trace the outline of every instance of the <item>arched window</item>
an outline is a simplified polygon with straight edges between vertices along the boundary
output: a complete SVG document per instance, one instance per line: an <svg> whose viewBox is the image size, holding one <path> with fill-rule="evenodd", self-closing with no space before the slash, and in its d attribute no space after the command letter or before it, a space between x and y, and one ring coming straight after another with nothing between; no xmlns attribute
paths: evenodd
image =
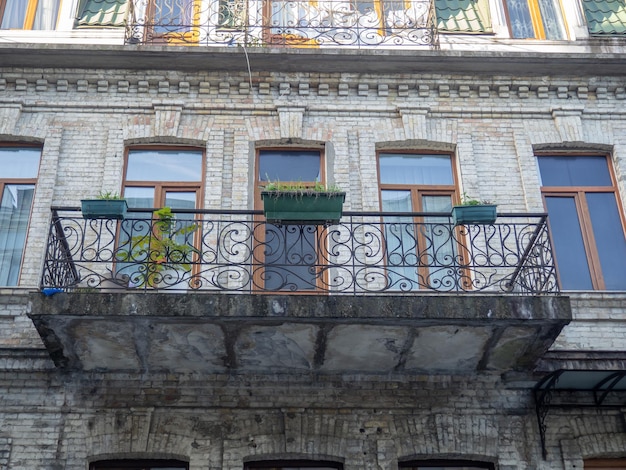
<svg viewBox="0 0 626 470"><path fill-rule="evenodd" d="M399 468L403 470L495 470L495 467L493 463L465 460L443 460L439 459L433 460L418 460L401 463L399 464Z"/></svg>
<svg viewBox="0 0 626 470"><path fill-rule="evenodd" d="M249 462L244 465L244 470L323 470L343 470L343 464L331 461L292 460L269 460L267 461L263 461Z"/></svg>
<svg viewBox="0 0 626 470"><path fill-rule="evenodd" d="M92 470L189 470L189 463L177 460L155 459L144 460L126 459L124 460L106 460L94 462L91 463L89 469Z"/></svg>

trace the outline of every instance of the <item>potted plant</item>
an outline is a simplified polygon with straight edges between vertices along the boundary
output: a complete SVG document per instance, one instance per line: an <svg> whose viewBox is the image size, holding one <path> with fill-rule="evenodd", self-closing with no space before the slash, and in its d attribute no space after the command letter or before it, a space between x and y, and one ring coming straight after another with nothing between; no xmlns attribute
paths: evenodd
<svg viewBox="0 0 626 470"><path fill-rule="evenodd" d="M165 207L153 213L154 221L151 232L133 236L127 243L128 249L119 251L117 257L120 262L140 263L145 265L145 269L140 276L130 275L131 281L137 276L142 281L134 284L138 287L149 287L153 288L164 287L176 288L185 274L191 271L191 262L193 256L197 251L188 237L197 229L196 223L177 223L170 207Z"/></svg>
<svg viewBox="0 0 626 470"><path fill-rule="evenodd" d="M126 200L120 197L117 193L101 191L95 199L85 199L81 200L81 208L84 219L114 219L123 220L125 217L127 209L127 205Z"/></svg>
<svg viewBox="0 0 626 470"><path fill-rule="evenodd" d="M455 225L464 224L492 224L497 219L496 205L487 201L481 201L471 198L464 192L462 199L462 203L453 207L451 216Z"/></svg>
<svg viewBox="0 0 626 470"><path fill-rule="evenodd" d="M316 183L312 186L307 186L301 183L290 184L290 183L270 182L260 191L264 206L264 213L267 221L274 223L293 224L297 223L316 224L327 224L336 223L340 220L346 193L335 186L326 187L323 183Z"/></svg>

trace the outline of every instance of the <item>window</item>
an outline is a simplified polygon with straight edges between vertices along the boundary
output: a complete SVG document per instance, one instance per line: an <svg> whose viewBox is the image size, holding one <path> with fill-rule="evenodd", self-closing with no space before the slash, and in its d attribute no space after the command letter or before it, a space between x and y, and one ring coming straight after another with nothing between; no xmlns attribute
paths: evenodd
<svg viewBox="0 0 626 470"><path fill-rule="evenodd" d="M153 211L131 212L122 226L119 242L120 255L117 270L118 276L128 276L131 287L154 287L185 288L188 283L198 234L194 213L175 215L177 209L198 209L202 203L203 151L189 148L131 148L127 153L126 176L124 196L130 208L144 209L170 207L175 216L166 224L155 224L152 228L142 220L153 218Z"/></svg>
<svg viewBox="0 0 626 470"><path fill-rule="evenodd" d="M584 461L584 470L626 470L626 459L592 459Z"/></svg>
<svg viewBox="0 0 626 470"><path fill-rule="evenodd" d="M494 465L490 463L461 460L424 460L420 461L415 461L399 464L399 468L405 470L486 470L494 470Z"/></svg>
<svg viewBox="0 0 626 470"><path fill-rule="evenodd" d="M161 460L154 459L152 460L110 460L95 462L91 463L89 469L92 470L188 470L189 466L188 463L176 460Z"/></svg>
<svg viewBox="0 0 626 470"><path fill-rule="evenodd" d="M594 155L567 156L563 155L545 155L537 157L542 183L542 194L549 216L551 232L562 288L577 290L601 289L614 290L626 290L626 241L621 209L614 177L607 157Z"/></svg>
<svg viewBox="0 0 626 470"><path fill-rule="evenodd" d="M0 0L0 14L1 22L0 29L54 30L56 27L58 16L60 0Z"/></svg>
<svg viewBox="0 0 626 470"><path fill-rule="evenodd" d="M508 20L511 37L516 38L528 38L557 40L566 39L566 34L561 11L560 0L505 0L505 9Z"/></svg>
<svg viewBox="0 0 626 470"><path fill-rule="evenodd" d="M199 0L147 0L140 2L136 2L133 14L134 22L132 34L136 39L148 42L162 42L166 43L187 42L197 42L199 38L197 29L200 12Z"/></svg>
<svg viewBox="0 0 626 470"><path fill-rule="evenodd" d="M254 237L260 242L255 249L255 259L263 263L262 272L258 272L255 281L263 290L277 290L306 291L315 290L320 280L315 266L318 266L317 226L300 224L284 225L276 225L268 223L263 225L263 232ZM318 182L324 183L323 162L323 153L318 150L273 149L258 151L256 191L255 190L256 208L261 209L260 189L270 181L277 181L283 183L297 183L306 186L311 186Z"/></svg>
<svg viewBox="0 0 626 470"><path fill-rule="evenodd" d="M273 461L251 462L244 465L244 470L325 470L342 470L343 466L339 463L328 461L318 461L298 460L282 461Z"/></svg>
<svg viewBox="0 0 626 470"><path fill-rule="evenodd" d="M409 287L425 286L435 289L456 286L457 273L453 268L455 259L456 247L451 236L448 216L417 216L388 215L384 217L387 263L389 268L388 279L391 287L405 290ZM456 199L456 188L451 155L441 154L379 153L379 179L382 211L391 213L414 212L450 213L453 203Z"/></svg>
<svg viewBox="0 0 626 470"><path fill-rule="evenodd" d="M0 286L16 286L18 282L33 198L38 171L41 152L39 148L31 147L6 147L0 147Z"/></svg>

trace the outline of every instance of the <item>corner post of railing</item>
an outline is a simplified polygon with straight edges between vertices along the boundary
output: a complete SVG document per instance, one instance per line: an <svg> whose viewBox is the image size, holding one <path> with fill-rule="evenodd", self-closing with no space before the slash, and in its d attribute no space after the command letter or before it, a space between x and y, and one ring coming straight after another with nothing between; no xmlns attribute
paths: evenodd
<svg viewBox="0 0 626 470"><path fill-rule="evenodd" d="M511 292L513 289L516 281L523 269L537 240L547 224L547 215L543 214L540 217L524 251L512 275L510 281L506 285L507 291Z"/></svg>

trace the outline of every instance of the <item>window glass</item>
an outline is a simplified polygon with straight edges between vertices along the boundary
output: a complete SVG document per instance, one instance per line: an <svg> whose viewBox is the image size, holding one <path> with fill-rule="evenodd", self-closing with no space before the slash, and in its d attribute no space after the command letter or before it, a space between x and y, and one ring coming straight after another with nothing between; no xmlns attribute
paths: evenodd
<svg viewBox="0 0 626 470"><path fill-rule="evenodd" d="M37 148L3 147L0 151L2 158L0 166L0 178L5 179L37 178L38 172L41 149Z"/></svg>
<svg viewBox="0 0 626 470"><path fill-rule="evenodd" d="M13 286L17 285L25 243L27 230L34 192L34 185L15 185L9 184L4 186L0 207L0 286Z"/></svg>
<svg viewBox="0 0 626 470"><path fill-rule="evenodd" d="M608 158L602 156L538 156L538 162L543 186L542 190L549 217L550 226L561 284L564 289L581 289L626 290L626 239L617 194L617 189L611 174Z"/></svg>
<svg viewBox="0 0 626 470"><path fill-rule="evenodd" d="M558 264L561 283L564 288L582 290L593 288L581 229L574 197L545 197L550 220L551 231Z"/></svg>
<svg viewBox="0 0 626 470"><path fill-rule="evenodd" d="M605 288L609 290L626 290L626 239L620 221L619 212L615 197L612 193L588 193L587 199L594 235L605 284Z"/></svg>
<svg viewBox="0 0 626 470"><path fill-rule="evenodd" d="M258 175L260 181L305 182L311 182L320 181L321 161L321 155L319 151L287 150L263 150L259 152L259 171Z"/></svg>
<svg viewBox="0 0 626 470"><path fill-rule="evenodd" d="M450 269L450 263L454 263L455 244L452 240L449 228L450 220L448 215L434 216L421 214L393 215L386 214L383 218L386 262L387 266L386 277L390 289L409 290L420 288L440 289L444 286L454 286L457 279L457 273ZM380 153L379 158L381 208L383 212L413 212L417 213L438 212L450 213L455 192L451 155L395 153Z"/></svg>
<svg viewBox="0 0 626 470"><path fill-rule="evenodd" d="M528 38L558 40L565 39L566 37L564 26L561 15L561 8L559 0L505 0L505 2L511 35L512 37L521 39Z"/></svg>
<svg viewBox="0 0 626 470"><path fill-rule="evenodd" d="M315 265L322 262L318 252L317 229L316 225L276 225L267 222L262 228L263 234L259 239L259 260L263 265L255 281L266 290L313 291L317 288L319 281ZM258 157L257 187L255 191L258 206L261 206L259 187L268 181L313 183L318 181L323 183L322 168L322 154L318 150L278 149L276 150L260 150Z"/></svg>
<svg viewBox="0 0 626 470"><path fill-rule="evenodd" d="M612 186L611 178L608 166L604 158L596 156L541 156L538 158L541 177L543 186Z"/></svg>
<svg viewBox="0 0 626 470"><path fill-rule="evenodd" d="M19 277L34 194L41 149L29 147L0 147L0 286L14 286L18 284Z"/></svg>
<svg viewBox="0 0 626 470"><path fill-rule="evenodd" d="M6 0L1 25L1 29L22 29L51 30L55 29L57 23L60 0Z"/></svg>
<svg viewBox="0 0 626 470"><path fill-rule="evenodd" d="M446 155L391 154L381 153L379 157L380 167L380 182L384 184L440 185L450 185L454 184L450 156Z"/></svg>
<svg viewBox="0 0 626 470"><path fill-rule="evenodd" d="M168 150L142 150L129 150L126 179L130 181L165 181L194 182L200 181L202 177L202 152L197 150L180 150L176 149Z"/></svg>

